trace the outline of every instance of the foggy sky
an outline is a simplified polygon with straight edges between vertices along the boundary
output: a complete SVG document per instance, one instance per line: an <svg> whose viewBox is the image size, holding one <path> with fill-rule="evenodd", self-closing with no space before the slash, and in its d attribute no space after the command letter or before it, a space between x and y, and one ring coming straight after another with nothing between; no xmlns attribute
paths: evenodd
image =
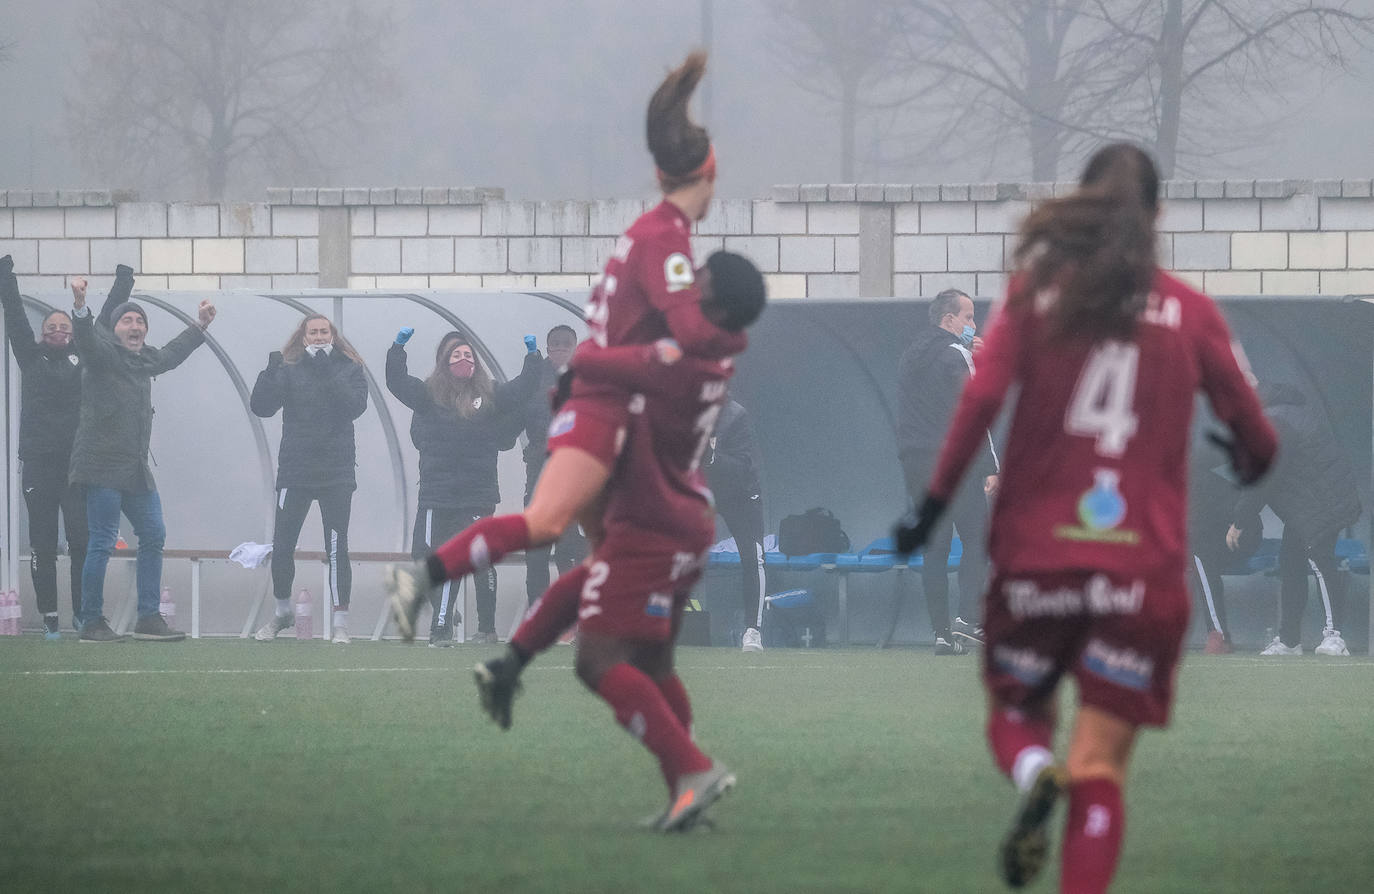
<svg viewBox="0 0 1374 894"><path fill-rule="evenodd" d="M402 89L375 113L376 126L331 149L328 168L284 184L265 174L241 178L231 197L259 201L267 185L391 186L396 185L481 185L505 187L510 198L549 199L648 195L653 189L652 168L642 141L645 102L661 74L702 41L701 2L657 0L375 0L391 9L396 26L393 54ZM762 0L714 1L708 107L697 112L712 131L720 160L720 194L731 197L766 196L774 183L839 182L838 109L794 85L765 42L773 21ZM87 0L8 0L0 28L0 42L9 43L8 61L0 65L0 188L117 187L80 168L65 138L64 94L75 90L82 48L75 25ZM1296 85L1271 138L1245 152L1198 162L1180 177L1368 177L1374 175L1374 54L1363 52L1352 75L1324 75ZM948 182L1028 179L1028 160L1008 159L995 169L973 159L945 164L878 167L866 152L860 135L856 180L887 182ZM1351 9L1374 13L1374 0L1359 0ZM144 196L163 198L154 187L142 185ZM138 65L137 49L130 47L129 64Z"/></svg>

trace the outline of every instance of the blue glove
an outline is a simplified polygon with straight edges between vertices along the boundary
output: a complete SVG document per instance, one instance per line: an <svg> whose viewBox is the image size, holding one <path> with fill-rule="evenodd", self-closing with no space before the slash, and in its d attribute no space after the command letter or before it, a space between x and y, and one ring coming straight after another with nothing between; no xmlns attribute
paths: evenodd
<svg viewBox="0 0 1374 894"><path fill-rule="evenodd" d="M529 353L533 353L537 351L537 340L535 335L524 335L524 343Z"/></svg>
<svg viewBox="0 0 1374 894"><path fill-rule="evenodd" d="M415 330L411 327L403 327L398 333L395 339L395 344L400 345L404 345L414 333Z"/></svg>

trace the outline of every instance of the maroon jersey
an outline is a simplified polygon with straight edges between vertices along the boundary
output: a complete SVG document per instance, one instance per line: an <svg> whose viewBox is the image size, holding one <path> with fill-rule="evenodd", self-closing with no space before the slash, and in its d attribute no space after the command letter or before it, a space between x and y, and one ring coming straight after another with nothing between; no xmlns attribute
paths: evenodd
<svg viewBox="0 0 1374 894"><path fill-rule="evenodd" d="M609 485L604 519L608 540L650 534L679 544L678 549L704 551L714 534L715 503L698 466L725 401L732 360L705 360L684 356L672 363L659 362L654 346L632 348L579 351L573 363L575 382L584 379L600 387L635 389L629 404L629 428L619 464Z"/></svg>
<svg viewBox="0 0 1374 894"><path fill-rule="evenodd" d="M1218 418L1229 426L1242 450L1267 462L1276 451L1276 437L1238 363L1227 327L1211 299L1161 271L1134 335L1128 340L1049 339L1042 300L997 313L973 374L965 387L931 485L931 494L948 499L997 414L1009 386L1016 381L1021 388L1011 424L990 530L990 557L999 574L1086 568L1128 574L1181 571L1186 557L1186 502L1187 446L1195 391L1205 391Z"/></svg>

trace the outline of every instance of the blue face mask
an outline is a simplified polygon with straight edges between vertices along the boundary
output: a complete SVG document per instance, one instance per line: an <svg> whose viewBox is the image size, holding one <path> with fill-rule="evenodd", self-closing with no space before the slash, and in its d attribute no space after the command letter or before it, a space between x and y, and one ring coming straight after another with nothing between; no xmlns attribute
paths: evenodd
<svg viewBox="0 0 1374 894"><path fill-rule="evenodd" d="M966 347L971 345L975 335L976 331L973 326L965 325L960 336L961 341Z"/></svg>

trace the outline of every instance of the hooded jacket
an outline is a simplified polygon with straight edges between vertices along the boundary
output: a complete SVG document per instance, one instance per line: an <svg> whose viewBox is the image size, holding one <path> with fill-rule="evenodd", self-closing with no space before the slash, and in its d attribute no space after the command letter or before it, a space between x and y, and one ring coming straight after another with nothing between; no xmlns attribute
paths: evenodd
<svg viewBox="0 0 1374 894"><path fill-rule="evenodd" d="M1233 521L1243 530L1246 519L1256 517L1265 504L1269 505L1286 526L1294 527L1307 545L1357 521L1362 509L1357 493L1358 484L1354 468L1341 449L1327 416L1311 404L1300 390L1289 384L1263 384L1259 390L1266 413L1278 434L1279 454L1267 477L1257 487L1246 490L1236 504Z"/></svg>
<svg viewBox="0 0 1374 894"><path fill-rule="evenodd" d="M718 503L737 503L757 499L761 495L759 452L745 409L732 398L727 400L720 414L715 431L711 438L703 469L710 487Z"/></svg>
<svg viewBox="0 0 1374 894"><path fill-rule="evenodd" d="M918 457L926 459L933 466L951 422L961 392L972 371L972 356L962 344L960 337L938 326L929 326L914 341L900 359L898 373L898 421L897 436L899 456L906 460ZM981 449L970 470L975 479L997 474L997 461L989 438L985 449Z"/></svg>
<svg viewBox="0 0 1374 894"><path fill-rule="evenodd" d="M296 362L279 361L275 353L267 368L259 374L250 397L252 413L267 418L282 410L282 433L278 457L277 490L289 487L313 488L340 487L356 488L356 452L353 422L365 412L367 404L367 380L363 368L336 347L327 353L303 353Z"/></svg>
<svg viewBox="0 0 1374 894"><path fill-rule="evenodd" d="M5 331L22 375L18 458L25 463L50 462L66 469L72 451L80 415L82 365L75 338L65 347L58 348L36 341L33 329L25 313L16 278L12 271L0 269L0 303L4 308Z"/></svg>
<svg viewBox="0 0 1374 894"><path fill-rule="evenodd" d="M497 471L498 453L513 446L525 419L523 415L547 365L539 352L526 353L521 373L515 379L494 385L494 395L467 418L454 408L438 405L425 382L408 374L407 354L403 345L393 344L387 353L386 378L388 390L413 412L409 434L419 454L419 509L452 509L493 506L500 502ZM442 340L435 357L446 356L445 347L454 343L448 336Z"/></svg>

